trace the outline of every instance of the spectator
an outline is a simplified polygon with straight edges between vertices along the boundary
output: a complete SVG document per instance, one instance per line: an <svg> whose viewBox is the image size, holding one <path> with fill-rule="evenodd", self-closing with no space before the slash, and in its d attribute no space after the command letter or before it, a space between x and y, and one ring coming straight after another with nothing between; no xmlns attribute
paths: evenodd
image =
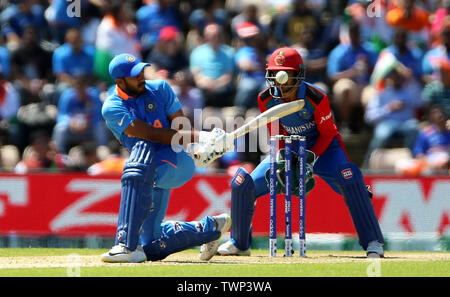
<svg viewBox="0 0 450 297"><path fill-rule="evenodd" d="M120 0L112 0L109 5L105 15L102 20L97 30L96 51L94 59L94 74L101 80L113 84L116 82L110 77L108 67L109 67L109 63L115 55L126 52L141 58L141 45L137 38L137 28L131 21L131 10L130 5L128 2Z"/></svg>
<svg viewBox="0 0 450 297"><path fill-rule="evenodd" d="M37 29L35 32L38 42L46 35L47 23L44 16L44 9L41 5L37 4L35 0L23 0L14 5L10 5L2 14L2 33L6 38L6 40L10 47L14 49L20 45L24 32L27 27L33 27Z"/></svg>
<svg viewBox="0 0 450 297"><path fill-rule="evenodd" d="M233 82L234 70L234 63L233 59L234 53L234 49L223 43L223 34L220 26L216 24L206 25L204 34L206 43L194 49L190 57L190 68L194 78L195 83L202 91L206 106L217 107L231 106L233 102L233 98L235 90Z"/></svg>
<svg viewBox="0 0 450 297"><path fill-rule="evenodd" d="M39 130L34 132L31 136L30 144L24 151L22 159L15 168L16 173L24 174L29 172L45 170L57 170L66 169L69 163L67 157L61 154L57 153L46 131L42 130Z"/></svg>
<svg viewBox="0 0 450 297"><path fill-rule="evenodd" d="M370 1L362 0L358 0L353 4L348 6L346 10L350 14L352 18L360 24L362 41L370 43L373 48L378 52L379 52L389 44L391 43L393 32L393 28L387 24L385 16L386 16L387 10L385 1L379 0Z"/></svg>
<svg viewBox="0 0 450 297"><path fill-rule="evenodd" d="M3 78L0 70L0 138L1 136L0 143L3 144L12 144L18 147L21 143L21 135L17 121L15 119L17 112L20 106L20 96L11 83Z"/></svg>
<svg viewBox="0 0 450 297"><path fill-rule="evenodd" d="M430 13L426 10L422 8L417 6L417 0L398 0L397 4L398 6L388 11L386 15L386 19L387 23L397 29L402 29L406 30L411 33L412 40L414 40L419 47L424 48L427 46L428 41L429 37L430 23Z"/></svg>
<svg viewBox="0 0 450 297"><path fill-rule="evenodd" d="M88 85L88 80L84 77L76 77L74 88L70 88L63 92L58 104L58 113L57 122L54 128L52 138L56 145L58 152L66 154L71 146L87 141L93 141L98 145L106 145L108 139L108 135L101 117L101 110L102 104L99 98L99 93L97 89Z"/></svg>
<svg viewBox="0 0 450 297"><path fill-rule="evenodd" d="M309 28L316 33L315 42L321 42L322 31L323 31L319 16L316 12L308 8L307 0L292 0L293 10L284 14L280 15L275 25L275 35L279 43L285 45L290 46L294 44L302 42L301 38L302 32L305 28Z"/></svg>
<svg viewBox="0 0 450 297"><path fill-rule="evenodd" d="M440 67L442 63L445 63L450 60L450 23L449 21L445 28L441 33L441 37L440 44L426 52L422 62L423 80L428 83L434 80L440 80Z"/></svg>
<svg viewBox="0 0 450 297"><path fill-rule="evenodd" d="M233 36L238 36L237 29L238 25L242 23L248 22L253 24L257 26L262 34L267 34L267 28L260 23L258 19L258 6L255 4L248 4L241 13L237 15L233 18L231 22L231 26L233 34Z"/></svg>
<svg viewBox="0 0 450 297"><path fill-rule="evenodd" d="M244 22L237 25L236 31L240 39L244 42L244 46L238 50L235 56L235 62L239 75L239 79L237 83L237 93L234 101L234 105L243 107L247 109L253 107L257 108L257 96L265 87L265 71L266 57L268 53L265 44L265 40L258 27L250 22Z"/></svg>
<svg viewBox="0 0 450 297"><path fill-rule="evenodd" d="M3 46L2 40L2 36L0 36L0 72L2 75L2 77L7 79L10 78L11 74L11 59L9 50Z"/></svg>
<svg viewBox="0 0 450 297"><path fill-rule="evenodd" d="M445 112L442 106L434 105L429 109L429 124L419 132L413 149L413 156L416 160L420 160L424 161L428 170L444 170L448 172L450 163L450 126L449 117Z"/></svg>
<svg viewBox="0 0 450 297"><path fill-rule="evenodd" d="M371 49L361 43L360 36L360 28L358 22L352 21L348 25L348 29L350 41L349 44L343 41L336 47L331 52L328 57L327 74L333 87L332 91L334 99L333 105L337 110L337 116L341 123L341 132L345 133L351 129L356 132L361 125L359 118L357 122L351 121L352 114L356 114L354 111L361 107L361 95L364 89L369 83L371 73L376 60L377 56Z"/></svg>
<svg viewBox="0 0 450 297"><path fill-rule="evenodd" d="M317 84L319 83L323 88L327 80L326 76L327 60L327 54L314 40L315 32L310 28L305 28L302 33L301 42L292 46L294 48L300 53L304 63L307 69L306 76L306 81L312 83Z"/></svg>
<svg viewBox="0 0 450 297"><path fill-rule="evenodd" d="M39 94L45 83L53 79L51 67L51 53L43 49L37 40L36 29L32 27L27 27L24 31L21 45L17 50L12 53L11 60L11 72L15 87L19 92L22 99L22 105L41 100Z"/></svg>
<svg viewBox="0 0 450 297"><path fill-rule="evenodd" d="M217 24L224 30L228 20L227 12L222 8L223 1L219 0L201 0L198 8L193 11L192 12L189 18L189 23L191 27L197 31L201 36L205 29L208 24L213 23Z"/></svg>
<svg viewBox="0 0 450 297"><path fill-rule="evenodd" d="M432 19L433 19L431 26L431 30L430 30L433 37L434 38L439 38L440 33L444 30L450 14L450 0L442 0L441 3L441 7L436 10Z"/></svg>
<svg viewBox="0 0 450 297"><path fill-rule="evenodd" d="M174 0L158 0L156 1L144 1L150 4L142 6L136 13L136 16L138 24L138 36L142 44L143 50L147 53L151 51L158 41L161 29L168 26L173 26L180 30L180 25L177 11L173 5Z"/></svg>
<svg viewBox="0 0 450 297"><path fill-rule="evenodd" d="M67 87L75 85L75 77L82 76L89 76L93 75L93 67L95 51L95 47L87 45L84 45L82 40L80 30L76 28L70 28L66 34L66 43L57 48L54 52L52 62L53 72L59 84L63 84Z"/></svg>
<svg viewBox="0 0 450 297"><path fill-rule="evenodd" d="M394 34L393 44L387 47L386 50L393 54L399 62L400 62L406 67L408 72L410 73L410 77L414 77L419 80L421 79L422 70L421 67L422 52L419 48L408 45L408 32L403 29L398 29Z"/></svg>
<svg viewBox="0 0 450 297"><path fill-rule="evenodd" d="M422 107L423 103L421 97L404 83L404 78L399 71L394 68L386 78L386 88L369 101L365 116L366 120L369 124L374 126L374 135L367 151L364 163L367 166L372 152L376 149L385 147L392 136L397 135L403 138L404 146L412 150L417 131L418 120L416 119L415 114L418 108Z"/></svg>
<svg viewBox="0 0 450 297"><path fill-rule="evenodd" d="M222 9L223 1L221 0L200 0L199 3L198 8L192 11L190 15L188 20L189 26L189 31L186 38L186 50L190 52L204 42L204 35L205 29L207 25L213 23L218 24L223 32L227 29L228 17L226 10Z"/></svg>
<svg viewBox="0 0 450 297"><path fill-rule="evenodd" d="M172 87L179 100L183 107L183 113L191 120L191 124L195 127L195 120L199 121L196 123L200 128L202 124L201 118L195 119L194 114L195 110L200 111L203 109L204 105L203 98L200 90L193 86L192 78L189 71L178 71L174 76L173 85Z"/></svg>
<svg viewBox="0 0 450 297"><path fill-rule="evenodd" d="M424 99L428 106L437 105L435 104L442 106L444 109L447 117L450 117L450 60L445 62L441 63L440 78L441 79L433 81L426 85L423 91L422 95Z"/></svg>
<svg viewBox="0 0 450 297"><path fill-rule="evenodd" d="M52 0L49 7L45 10L45 18L49 24L52 37L51 41L61 45L64 41L66 36L66 31L70 28L81 27L81 17L73 17L69 16L68 11L69 2L65 0ZM83 7L87 1L83 1Z"/></svg>
<svg viewBox="0 0 450 297"><path fill-rule="evenodd" d="M118 141L112 140L109 146L110 150L110 154L103 160L99 161L88 167L87 172L88 174L93 176L104 175L112 175L121 176L123 172L123 169L128 158L121 155L121 147Z"/></svg>
<svg viewBox="0 0 450 297"><path fill-rule="evenodd" d="M168 26L161 29L159 36L158 42L152 51L147 58L147 60L154 68L154 70L163 69L168 72L168 78L172 79L175 72L182 70L189 67L189 62L183 50L182 43L182 37L180 33L177 28L172 26Z"/></svg>
<svg viewBox="0 0 450 297"><path fill-rule="evenodd" d="M97 154L98 148L96 143L92 141L85 141L73 147L69 150L68 157L70 160L70 170L74 171L78 171L87 172L88 168L100 161ZM103 145L99 147L104 147Z"/></svg>

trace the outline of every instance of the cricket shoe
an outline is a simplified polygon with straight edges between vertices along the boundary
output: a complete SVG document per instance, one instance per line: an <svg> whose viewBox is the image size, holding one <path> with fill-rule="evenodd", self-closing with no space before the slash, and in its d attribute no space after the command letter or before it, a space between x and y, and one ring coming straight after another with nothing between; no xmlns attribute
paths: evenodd
<svg viewBox="0 0 450 297"><path fill-rule="evenodd" d="M383 244L377 241L373 241L369 242L366 252L367 258L384 258L384 253Z"/></svg>
<svg viewBox="0 0 450 297"><path fill-rule="evenodd" d="M251 254L250 249L245 250L241 250L236 247L231 241L227 241L227 242L221 245L218 250L218 253L223 256L250 256Z"/></svg>
<svg viewBox="0 0 450 297"><path fill-rule="evenodd" d="M143 262L147 260L147 258L143 249L142 245L138 245L134 251L130 251L123 243L119 243L119 244L114 246L107 252L101 255L101 259L103 262L114 263L138 263Z"/></svg>
<svg viewBox="0 0 450 297"><path fill-rule="evenodd" d="M215 223L215 229L216 231L220 231L221 233L220 237L216 240L206 243L201 246L200 251L199 258L202 260L207 261L211 259L217 252L218 246L219 248L221 238L223 234L224 234L230 229L231 225L231 216L225 213L220 215L211 217L214 219Z"/></svg>

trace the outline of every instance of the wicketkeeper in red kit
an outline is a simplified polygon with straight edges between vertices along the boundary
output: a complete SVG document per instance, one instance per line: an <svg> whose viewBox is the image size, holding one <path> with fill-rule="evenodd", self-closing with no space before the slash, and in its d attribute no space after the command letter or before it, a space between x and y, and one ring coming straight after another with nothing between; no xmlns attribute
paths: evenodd
<svg viewBox="0 0 450 297"><path fill-rule="evenodd" d="M279 119L278 129L272 129L273 123L267 125L271 135L297 135L306 137L306 144L309 156L314 156L308 160L306 187L308 193L314 186L314 175L321 177L335 192L343 196L358 235L360 244L366 252L367 257L376 258L384 256L383 244L384 240L371 200L371 195L365 183L360 169L347 157L342 140L333 119L327 94L317 87L305 81L305 67L299 53L294 49L286 47L277 49L271 56L266 67L266 79L268 87L259 94L257 100L261 112L280 104L300 99L305 99L305 106L300 111ZM222 255L250 255L251 231L251 224L254 212L256 199L269 193L267 173L270 165L268 156L249 174L243 167L237 171L231 183L232 192L231 197L231 211L232 223L230 240L219 247L218 253ZM298 190L298 179L293 178L293 196ZM280 158L279 170L283 170L281 163L283 156L282 147L278 154ZM288 76L287 82L285 73L277 74L282 71L286 72ZM293 152L298 151L298 147L294 147ZM292 168L299 168L293 163Z"/></svg>

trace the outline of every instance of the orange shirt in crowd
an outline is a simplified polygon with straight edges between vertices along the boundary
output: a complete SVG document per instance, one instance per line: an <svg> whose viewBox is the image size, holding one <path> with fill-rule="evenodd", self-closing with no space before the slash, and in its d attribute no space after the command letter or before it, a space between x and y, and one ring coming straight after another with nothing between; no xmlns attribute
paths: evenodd
<svg viewBox="0 0 450 297"><path fill-rule="evenodd" d="M400 28L410 31L419 31L430 26L429 17L430 19L430 13L424 9L418 7L414 8L412 16L408 18L406 16L406 10L398 7L393 9L389 10L386 16L386 20L389 25Z"/></svg>

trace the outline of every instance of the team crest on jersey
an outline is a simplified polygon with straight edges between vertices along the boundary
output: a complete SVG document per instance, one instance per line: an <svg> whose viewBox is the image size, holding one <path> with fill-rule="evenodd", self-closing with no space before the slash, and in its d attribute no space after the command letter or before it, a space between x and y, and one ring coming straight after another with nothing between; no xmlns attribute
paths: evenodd
<svg viewBox="0 0 450 297"><path fill-rule="evenodd" d="M156 106L157 105L153 102L150 102L146 104L146 110L149 112L153 112L155 110Z"/></svg>
<svg viewBox="0 0 450 297"><path fill-rule="evenodd" d="M302 118L305 119L311 119L311 115L307 109L302 109L299 113Z"/></svg>
<svg viewBox="0 0 450 297"><path fill-rule="evenodd" d="M276 65L280 66L284 64L285 62L284 52L281 52L275 57L274 61Z"/></svg>
<svg viewBox="0 0 450 297"><path fill-rule="evenodd" d="M126 56L126 60L130 63L134 63L135 62L135 58L132 56Z"/></svg>

